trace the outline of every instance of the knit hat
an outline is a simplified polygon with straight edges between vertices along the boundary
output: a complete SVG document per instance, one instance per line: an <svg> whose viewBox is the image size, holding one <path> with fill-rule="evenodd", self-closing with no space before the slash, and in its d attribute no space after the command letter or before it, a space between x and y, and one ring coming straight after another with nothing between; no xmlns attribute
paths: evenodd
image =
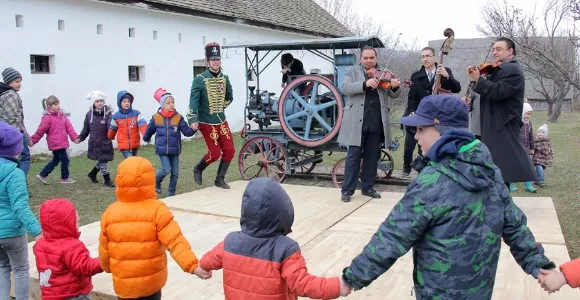
<svg viewBox="0 0 580 300"><path fill-rule="evenodd" d="M106 98L106 94L104 92L98 91L93 91L87 95L87 99L91 102L93 103L98 100L103 100L103 102Z"/></svg>
<svg viewBox="0 0 580 300"><path fill-rule="evenodd" d="M154 98L159 102L160 106L163 106L167 98L172 96L172 95L162 88L160 88L156 90L154 94Z"/></svg>
<svg viewBox="0 0 580 300"><path fill-rule="evenodd" d="M523 106L522 119L524 119L524 115L528 112L532 112L533 111L532 106L528 103L524 103Z"/></svg>
<svg viewBox="0 0 580 300"><path fill-rule="evenodd" d="M548 136L548 125L546 124L544 124L538 128L537 132L542 131L543 131L545 137L547 138Z"/></svg>
<svg viewBox="0 0 580 300"><path fill-rule="evenodd" d="M18 78L22 79L22 77L20 73L14 69L9 67L2 72L3 80L3 82L7 85L14 81L15 80L20 79Z"/></svg>
<svg viewBox="0 0 580 300"><path fill-rule="evenodd" d="M5 156L14 157L18 155L22 152L23 148L23 143L22 141L23 137L22 133L12 126L4 122L0 122L0 156Z"/></svg>

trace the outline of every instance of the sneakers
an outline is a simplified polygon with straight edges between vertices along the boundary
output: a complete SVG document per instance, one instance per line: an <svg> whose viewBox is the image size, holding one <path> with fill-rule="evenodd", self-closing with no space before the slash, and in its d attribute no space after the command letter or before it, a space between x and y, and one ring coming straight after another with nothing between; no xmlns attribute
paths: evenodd
<svg viewBox="0 0 580 300"><path fill-rule="evenodd" d="M44 177L40 175L36 175L36 176L43 184L48 185L49 185L49 183L47 179L47 177Z"/></svg>
<svg viewBox="0 0 580 300"><path fill-rule="evenodd" d="M70 178L66 179L61 179L61 184L72 184L76 183L76 181Z"/></svg>

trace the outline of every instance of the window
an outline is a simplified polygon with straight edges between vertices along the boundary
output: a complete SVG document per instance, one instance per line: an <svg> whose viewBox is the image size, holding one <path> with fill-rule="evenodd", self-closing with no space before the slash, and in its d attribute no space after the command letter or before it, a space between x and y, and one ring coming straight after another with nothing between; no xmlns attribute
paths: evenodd
<svg viewBox="0 0 580 300"><path fill-rule="evenodd" d="M145 81L145 67L143 66L129 66L128 69L128 77L130 82L141 82Z"/></svg>
<svg viewBox="0 0 580 300"><path fill-rule="evenodd" d="M65 24L64 20L58 20L58 30L60 31L64 31L65 29Z"/></svg>
<svg viewBox="0 0 580 300"><path fill-rule="evenodd" d="M103 33L103 25L101 24L97 24L97 33L98 35L102 35Z"/></svg>
<svg viewBox="0 0 580 300"><path fill-rule="evenodd" d="M153 39L156 40L158 39L158 32L157 31L153 31Z"/></svg>
<svg viewBox="0 0 580 300"><path fill-rule="evenodd" d="M54 63L54 55L30 55L30 65L31 73L34 74L47 74L54 73L53 67Z"/></svg>
<svg viewBox="0 0 580 300"><path fill-rule="evenodd" d="M194 77L204 72L206 68L207 67L194 66L193 69L193 75Z"/></svg>
<svg viewBox="0 0 580 300"><path fill-rule="evenodd" d="M202 41L202 42L205 47L206 43L206 36L203 36Z"/></svg>
<svg viewBox="0 0 580 300"><path fill-rule="evenodd" d="M194 77L202 73L206 70L206 64L205 59L199 59L193 61L193 77Z"/></svg>
<svg viewBox="0 0 580 300"><path fill-rule="evenodd" d="M130 37L134 38L135 36L135 28L129 28L129 37Z"/></svg>
<svg viewBox="0 0 580 300"><path fill-rule="evenodd" d="M182 34L180 33L178 33L178 42L181 42L182 40Z"/></svg>
<svg viewBox="0 0 580 300"><path fill-rule="evenodd" d="M23 16L21 15L15 15L16 27L23 27Z"/></svg>

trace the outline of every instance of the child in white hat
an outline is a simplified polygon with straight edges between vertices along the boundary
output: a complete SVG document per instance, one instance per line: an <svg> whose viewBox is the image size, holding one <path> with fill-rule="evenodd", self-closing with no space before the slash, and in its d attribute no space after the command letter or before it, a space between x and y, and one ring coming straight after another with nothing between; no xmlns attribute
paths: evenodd
<svg viewBox="0 0 580 300"><path fill-rule="evenodd" d="M524 102L523 107L522 116L522 120L524 124L520 131L520 138L526 150L527 149L530 156L533 156L534 152L535 144L534 146L533 127L531 117L533 112L533 108L528 102ZM531 193L535 193L536 189L531 181L524 183L525 190ZM514 182L511 182L509 187L511 192L517 192L518 188Z"/></svg>
<svg viewBox="0 0 580 300"><path fill-rule="evenodd" d="M542 188L545 182L545 174L544 172L546 167L551 165L553 161L553 152L550 140L548 137L548 124L544 124L539 127L536 133L536 138L534 142L534 147L533 162L535 166L537 174L537 179L536 183Z"/></svg>

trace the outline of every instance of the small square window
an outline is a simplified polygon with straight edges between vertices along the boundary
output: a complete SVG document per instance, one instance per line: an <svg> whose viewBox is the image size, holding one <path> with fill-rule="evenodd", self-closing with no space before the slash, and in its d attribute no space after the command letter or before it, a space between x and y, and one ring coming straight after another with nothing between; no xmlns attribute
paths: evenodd
<svg viewBox="0 0 580 300"><path fill-rule="evenodd" d="M98 35L102 35L103 33L103 25L101 24L97 24L97 33Z"/></svg>
<svg viewBox="0 0 580 300"><path fill-rule="evenodd" d="M64 31L65 29L65 24L64 20L58 20L58 30L60 31Z"/></svg>
<svg viewBox="0 0 580 300"><path fill-rule="evenodd" d="M17 27L23 27L23 16L21 15L15 15L16 28Z"/></svg>
<svg viewBox="0 0 580 300"><path fill-rule="evenodd" d="M31 73L34 74L47 74L54 73L54 55L30 55L30 65Z"/></svg>
<svg viewBox="0 0 580 300"><path fill-rule="evenodd" d="M224 37L223 42L222 46L223 45L226 45L226 40Z"/></svg>
<svg viewBox="0 0 580 300"><path fill-rule="evenodd" d="M143 66L129 66L128 69L128 78L130 82L141 82L145 81L145 67Z"/></svg>
<svg viewBox="0 0 580 300"><path fill-rule="evenodd" d="M135 28L129 28L129 37L134 38L135 36Z"/></svg>
<svg viewBox="0 0 580 300"><path fill-rule="evenodd" d="M153 31L153 39L156 40L158 39L158 32L157 31Z"/></svg>
<svg viewBox="0 0 580 300"><path fill-rule="evenodd" d="M203 36L202 41L203 45L206 45L206 36Z"/></svg>

